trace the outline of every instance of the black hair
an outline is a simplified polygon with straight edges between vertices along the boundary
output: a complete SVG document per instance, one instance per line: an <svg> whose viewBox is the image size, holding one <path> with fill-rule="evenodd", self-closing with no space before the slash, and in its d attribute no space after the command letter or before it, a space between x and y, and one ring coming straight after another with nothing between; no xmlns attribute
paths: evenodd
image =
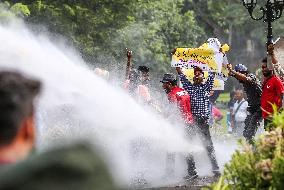
<svg viewBox="0 0 284 190"><path fill-rule="evenodd" d="M251 72L248 70L244 71L238 71L243 74L247 74Z"/></svg>
<svg viewBox="0 0 284 190"><path fill-rule="evenodd" d="M204 76L204 71L199 67L195 66L194 69L194 74L196 71L200 71Z"/></svg>
<svg viewBox="0 0 284 190"><path fill-rule="evenodd" d="M262 63L267 63L267 57L265 57L262 59Z"/></svg>
<svg viewBox="0 0 284 190"><path fill-rule="evenodd" d="M176 86L177 84L177 80L176 79L168 83L171 83L172 86Z"/></svg>
<svg viewBox="0 0 284 190"><path fill-rule="evenodd" d="M21 123L25 118L33 114L33 101L35 97L40 91L41 83L36 80L29 79L20 74L16 72L2 71L0 74L0 145L3 145L11 143L17 134Z"/></svg>
<svg viewBox="0 0 284 190"><path fill-rule="evenodd" d="M138 71L145 72L149 72L150 68L149 70L149 67L145 66L139 66L138 69Z"/></svg>

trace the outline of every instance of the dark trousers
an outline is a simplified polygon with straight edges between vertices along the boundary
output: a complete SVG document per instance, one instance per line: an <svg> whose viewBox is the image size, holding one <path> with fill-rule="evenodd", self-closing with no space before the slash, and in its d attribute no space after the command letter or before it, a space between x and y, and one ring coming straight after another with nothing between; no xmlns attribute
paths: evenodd
<svg viewBox="0 0 284 190"><path fill-rule="evenodd" d="M175 163L175 154L173 153L167 153L166 164L166 171L167 175L173 175L174 171ZM196 169L195 163L192 155L190 154L185 157L186 158L187 168L187 173L189 176L193 176L197 174Z"/></svg>
<svg viewBox="0 0 284 190"><path fill-rule="evenodd" d="M187 170L189 176L192 176L197 174L196 169L196 168L193 156L190 154L186 156Z"/></svg>
<svg viewBox="0 0 284 190"><path fill-rule="evenodd" d="M187 172L189 176L193 176L197 174L196 169L196 168L193 156L190 154L186 155L185 157L187 165ZM167 153L166 164L166 173L168 174L172 174L174 172L175 160L175 154L173 153ZM186 124L187 128L188 136L192 136L192 134L193 134L191 129L194 127Z"/></svg>
<svg viewBox="0 0 284 190"><path fill-rule="evenodd" d="M216 159L215 152L209 129L208 119L207 118L199 117L195 117L194 119L196 127L197 127L197 134L199 134L202 141L203 145L205 148L207 152L207 154L210 160L213 172L214 171L218 171L219 169L219 167Z"/></svg>
<svg viewBox="0 0 284 190"><path fill-rule="evenodd" d="M245 122L245 128L243 132L243 136L245 137L246 141L252 144L253 143L253 139L259 126L260 126L260 122L262 118L261 110L256 111L252 112L247 116Z"/></svg>

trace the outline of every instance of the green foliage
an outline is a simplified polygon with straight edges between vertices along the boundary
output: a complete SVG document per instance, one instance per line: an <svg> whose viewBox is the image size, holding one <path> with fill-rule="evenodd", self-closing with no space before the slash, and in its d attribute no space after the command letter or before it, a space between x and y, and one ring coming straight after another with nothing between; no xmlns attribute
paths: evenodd
<svg viewBox="0 0 284 190"><path fill-rule="evenodd" d="M6 1L2 3L0 3L0 20L3 24L4 23L16 17L26 17L30 15L30 11L28 7L25 5L21 3L17 3L12 5L8 2Z"/></svg>
<svg viewBox="0 0 284 190"><path fill-rule="evenodd" d="M209 190L207 189L216 190L228 190L230 189L228 184L225 184L224 182L224 178L222 175L219 180L214 186L210 187L205 187L201 189L204 190Z"/></svg>
<svg viewBox="0 0 284 190"><path fill-rule="evenodd" d="M134 51L133 57L136 64L143 65L147 65L157 73L166 72L170 69L170 53L173 48L178 47L193 47L201 44L205 39L203 29L196 23L194 10L184 10L184 0L147 1L135 0L122 0L118 1L112 0L100 0L94 1L90 0L82 1L76 1L64 0L60 1L40 0L27 1L21 0L13 0L15 8L23 7L25 4L31 12L25 11L29 16L26 20L30 23L39 24L45 26L51 32L65 37L69 43L77 48L87 62L94 62L102 64L106 67L114 67L114 65L119 65L123 67L125 63L125 48L128 47Z"/></svg>
<svg viewBox="0 0 284 190"><path fill-rule="evenodd" d="M247 65L251 71L255 71L258 66L258 61L265 55L266 23L253 21L249 16L248 12L239 0L160 0L156 1L144 0L86 0L82 1L68 0L53 1L51 0L10 0L5 2L6 10L10 9L14 12L1 11L0 15L0 19L14 16L15 14L22 17L29 23L44 26L52 33L63 37L73 46L79 50L83 57L88 63L95 64L99 64L104 67L123 67L125 64L125 47L129 48L134 51L133 58L135 63L141 65L148 65L155 74L160 75L165 72L171 72L170 63L171 56L170 55L171 50L176 47L195 47L201 45L208 37L216 37L220 39L222 43L227 43L231 46L231 50L228 54L229 60L231 64L243 63ZM284 29L284 19L282 18L273 23L274 36L280 36ZM235 80L228 80L226 90L230 91L236 82ZM256 16L260 13L256 8Z"/></svg>
<svg viewBox="0 0 284 190"><path fill-rule="evenodd" d="M119 30L118 35L112 41L114 49L123 49L127 47L131 48L134 52L135 63L151 66L149 67L157 72L167 72L170 68L170 53L173 48L178 47L190 47L198 45L198 40L204 33L201 28L197 26L194 17L194 13L191 11L181 12L183 5L181 0L169 0L165 1L149 1L147 4L143 1L139 1L134 15L137 21L126 27Z"/></svg>
<svg viewBox="0 0 284 190"><path fill-rule="evenodd" d="M238 190L245 189L281 189L284 185L284 139L283 141L284 134L284 130L283 123L284 113L282 113L275 115L274 123L279 125L275 130L266 133L259 138L256 142L254 146L248 144L242 141L242 149L235 152L232 157L231 161L227 165L226 163L223 176L218 183L214 184L211 188L217 190L223 188L234 189Z"/></svg>
<svg viewBox="0 0 284 190"><path fill-rule="evenodd" d="M31 13L27 21L33 23L43 25L51 32L65 37L71 44L79 49L86 61L94 61L96 56L110 48L109 46L110 42L117 30L126 26L133 20L133 10L135 1L127 0L116 1L112 0L105 1L101 0L97 1L71 1L66 0L58 1L39 0L35 1L26 1L26 5L30 8Z"/></svg>
<svg viewBox="0 0 284 190"><path fill-rule="evenodd" d="M230 93L221 93L218 98L217 101L218 102L228 103L230 99Z"/></svg>
<svg viewBox="0 0 284 190"><path fill-rule="evenodd" d="M273 126L277 126L280 127L284 129L284 114L279 114L279 111L276 105L274 104L272 105L273 111L273 121L272 119Z"/></svg>
<svg viewBox="0 0 284 190"><path fill-rule="evenodd" d="M30 11L28 7L25 5L21 3L17 3L15 4L12 6L11 6L10 10L17 16L24 16L22 17L28 16L30 15Z"/></svg>

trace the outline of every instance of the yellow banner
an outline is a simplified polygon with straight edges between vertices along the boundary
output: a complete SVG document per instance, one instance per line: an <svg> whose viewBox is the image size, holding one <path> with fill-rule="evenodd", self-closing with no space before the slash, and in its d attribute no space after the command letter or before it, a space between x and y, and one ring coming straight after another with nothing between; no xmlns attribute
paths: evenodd
<svg viewBox="0 0 284 190"><path fill-rule="evenodd" d="M196 67L198 67L205 71L210 71L215 72L217 73L216 78L223 80L226 80L228 76L228 71L226 66L228 62L225 52L229 51L229 46L226 44L222 46L217 38L209 38L206 43L205 43L198 48L177 48L175 52L172 57L171 67L180 67L188 69Z"/></svg>

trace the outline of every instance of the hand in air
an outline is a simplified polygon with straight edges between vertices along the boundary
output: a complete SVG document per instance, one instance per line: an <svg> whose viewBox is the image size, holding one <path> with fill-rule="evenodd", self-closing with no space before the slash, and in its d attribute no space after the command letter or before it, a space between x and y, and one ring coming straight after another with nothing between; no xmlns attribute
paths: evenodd
<svg viewBox="0 0 284 190"><path fill-rule="evenodd" d="M126 48L126 54L128 59L130 59L132 56L132 51Z"/></svg>

